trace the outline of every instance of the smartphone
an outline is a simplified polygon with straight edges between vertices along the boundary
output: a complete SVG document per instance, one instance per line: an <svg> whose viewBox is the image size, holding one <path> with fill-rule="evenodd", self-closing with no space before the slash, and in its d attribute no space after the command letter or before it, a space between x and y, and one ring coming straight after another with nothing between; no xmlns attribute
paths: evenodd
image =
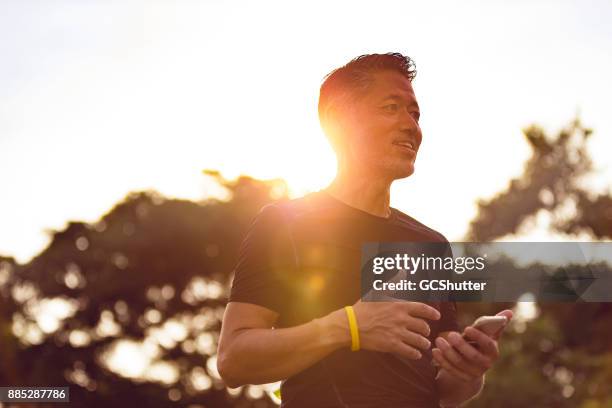
<svg viewBox="0 0 612 408"><path fill-rule="evenodd" d="M508 322L507 317L503 316L481 316L472 324L472 328L473 327L483 332L489 336L493 337L497 335L504 329ZM471 340L464 336L464 337L469 344L477 348L477 344L475 341Z"/></svg>

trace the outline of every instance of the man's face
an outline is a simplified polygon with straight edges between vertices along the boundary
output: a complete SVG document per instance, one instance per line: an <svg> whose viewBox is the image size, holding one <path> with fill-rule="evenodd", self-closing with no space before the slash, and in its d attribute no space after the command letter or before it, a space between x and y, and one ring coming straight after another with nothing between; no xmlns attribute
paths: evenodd
<svg viewBox="0 0 612 408"><path fill-rule="evenodd" d="M344 146L349 167L361 170L371 176L391 180L408 177L413 173L416 155L422 139L422 134L418 123L420 114L419 107L410 80L398 72L390 71L382 71L374 74L374 80L365 96L357 98L353 106L353 112L349 114L345 123L346 137Z"/></svg>

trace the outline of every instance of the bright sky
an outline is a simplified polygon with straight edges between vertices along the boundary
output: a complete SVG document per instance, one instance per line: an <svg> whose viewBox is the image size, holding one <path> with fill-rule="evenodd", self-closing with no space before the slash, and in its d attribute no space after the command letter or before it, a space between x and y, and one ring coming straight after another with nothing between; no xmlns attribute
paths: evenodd
<svg viewBox="0 0 612 408"><path fill-rule="evenodd" d="M398 51L414 57L419 71L414 85L421 108L424 138L414 177L394 183L392 204L445 234L451 240L460 240L475 212L475 200L503 189L510 177L518 175L529 152L519 130L534 121L555 132L580 112L585 124L596 129L590 147L601 174L597 181L600 188L612 186L612 117L609 110L612 64L612 4L608 1L412 1L382 2L184 1L38 1L4 0L0 6L0 254L27 261L48 243L44 228L62 229L68 220L95 221L130 191L151 188L173 197L200 199L207 192L201 169L218 169L226 178L246 174L261 178L284 177L297 195L324 187L334 175L334 158L318 125L316 106L320 81L326 73L362 53Z"/></svg>

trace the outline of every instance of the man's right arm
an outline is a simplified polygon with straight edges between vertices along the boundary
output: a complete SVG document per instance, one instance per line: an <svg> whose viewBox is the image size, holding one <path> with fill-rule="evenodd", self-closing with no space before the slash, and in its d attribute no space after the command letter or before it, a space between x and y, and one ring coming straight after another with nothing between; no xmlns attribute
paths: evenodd
<svg viewBox="0 0 612 408"><path fill-rule="evenodd" d="M298 326L287 328L272 328L278 316L276 312L258 305L238 302L229 302L224 315L219 343L217 366L220 374L228 386L233 388L246 384L259 384L275 382L289 377L311 366L336 349L350 345L351 341L347 318L344 310L337 310L323 317Z"/></svg>
<svg viewBox="0 0 612 408"><path fill-rule="evenodd" d="M349 346L351 341L348 319L344 310L340 309L325 316L294 327L276 329L272 328L278 317L277 313L264 307L253 304L237 302L229 302L224 315L219 343L217 367L221 376L229 387L233 388L246 384L264 384L282 380L292 376L311 366L338 348ZM420 359L422 354L417 349L429 349L430 343L425 337L429 335L429 326L424 319L437 320L441 317L437 310L425 304L416 302L358 302L353 305L358 323L361 348L369 350L395 353L411 359Z"/></svg>

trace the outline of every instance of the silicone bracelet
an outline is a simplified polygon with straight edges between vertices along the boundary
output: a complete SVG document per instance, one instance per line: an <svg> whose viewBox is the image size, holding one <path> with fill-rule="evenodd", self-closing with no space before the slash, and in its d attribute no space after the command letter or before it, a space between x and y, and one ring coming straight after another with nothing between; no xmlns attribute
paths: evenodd
<svg viewBox="0 0 612 408"><path fill-rule="evenodd" d="M359 351L360 347L359 331L355 314L352 306L345 306L345 310L347 314L349 325L351 336L351 342L352 340L351 349L353 351Z"/></svg>

